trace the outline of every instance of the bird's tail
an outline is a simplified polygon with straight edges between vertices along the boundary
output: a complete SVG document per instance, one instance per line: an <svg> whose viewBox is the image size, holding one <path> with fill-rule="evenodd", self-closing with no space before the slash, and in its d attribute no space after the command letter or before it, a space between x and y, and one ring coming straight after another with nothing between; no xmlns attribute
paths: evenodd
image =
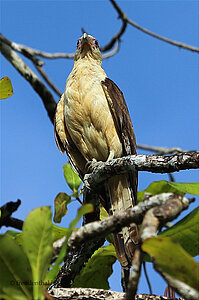
<svg viewBox="0 0 199 300"><path fill-rule="evenodd" d="M129 178L129 174L123 174L114 176L108 180L107 187L109 195L111 206L111 214L115 214L134 206L136 202L136 198L135 191L132 190ZM129 269L132 263L133 256L136 246L138 243L138 229L137 224L133 223L126 227L122 228L121 232L114 234L114 240L116 251L117 257L123 269Z"/></svg>

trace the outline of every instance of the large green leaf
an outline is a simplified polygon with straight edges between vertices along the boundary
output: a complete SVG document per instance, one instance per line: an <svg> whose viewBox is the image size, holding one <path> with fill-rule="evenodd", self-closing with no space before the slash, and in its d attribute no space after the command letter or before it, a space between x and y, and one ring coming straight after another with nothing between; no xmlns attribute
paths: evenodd
<svg viewBox="0 0 199 300"><path fill-rule="evenodd" d="M170 228L160 233L158 236L165 237L169 237L173 238L177 242L192 256L195 256L199 254L199 207L195 209L184 218L178 222Z"/></svg>
<svg viewBox="0 0 199 300"><path fill-rule="evenodd" d="M199 182L185 183L169 182L169 185L186 194L187 193L193 195L199 195Z"/></svg>
<svg viewBox="0 0 199 300"><path fill-rule="evenodd" d="M22 244L25 252L29 260L32 270L33 277L33 281L37 283L33 285L34 299L43 299L42 290L43 286L39 284L40 281L45 279L46 273L49 266L52 255L52 224L51 219L52 215L50 207L39 207L30 212L25 221L23 227Z"/></svg>
<svg viewBox="0 0 199 300"><path fill-rule="evenodd" d="M60 252L51 270L48 272L45 281L50 280L50 281L54 280L54 279L58 272L61 264L66 254L67 248L67 243L69 238L76 226L79 221L83 215L89 213L93 212L93 205L91 204L86 204L82 206L78 209L78 210L76 218L70 223L69 228L67 228L66 239L65 243L64 243ZM56 228L55 226L54 229Z"/></svg>
<svg viewBox="0 0 199 300"><path fill-rule="evenodd" d="M0 80L0 99L5 99L9 97L13 94L13 90L11 82L9 78L9 77L6 76L1 79Z"/></svg>
<svg viewBox="0 0 199 300"><path fill-rule="evenodd" d="M68 205L71 201L71 197L65 193L61 192L60 191L54 200L55 211L53 221L56 223L60 223L63 216L66 215L67 211L67 203Z"/></svg>
<svg viewBox="0 0 199 300"><path fill-rule="evenodd" d="M158 181L150 184L145 190L138 192L138 202L142 201L145 193L149 193L153 195L159 194L162 193L172 193L183 194L187 193L195 195L199 195L199 182L187 183L181 183L162 181Z"/></svg>
<svg viewBox="0 0 199 300"><path fill-rule="evenodd" d="M28 259L23 250L11 236L7 234L0 236L0 273L1 295L1 299L7 296L8 299L32 299L33 297L31 281L32 283L32 274L30 265Z"/></svg>
<svg viewBox="0 0 199 300"><path fill-rule="evenodd" d="M81 271L79 275L76 276L74 282L72 286L75 287L80 287L84 288L88 287L90 288L109 289L109 285L108 280L109 276L113 273L112 266L116 260L116 255L115 250L113 245L109 245L109 246L99 248L98 251L97 249Z"/></svg>
<svg viewBox="0 0 199 300"><path fill-rule="evenodd" d="M69 233L70 229L68 228L61 227L53 224L52 230L53 238L53 242L65 236Z"/></svg>
<svg viewBox="0 0 199 300"><path fill-rule="evenodd" d="M72 190L73 192L77 192L78 189L81 184L81 180L77 174L73 171L69 163L68 163L63 166L64 176L66 181L68 185Z"/></svg>
<svg viewBox="0 0 199 300"><path fill-rule="evenodd" d="M146 240L142 245L142 249L154 258L156 262L162 271L165 272L172 277L187 284L188 285L197 290L199 285L199 265L181 246L172 239L168 237L153 237Z"/></svg>

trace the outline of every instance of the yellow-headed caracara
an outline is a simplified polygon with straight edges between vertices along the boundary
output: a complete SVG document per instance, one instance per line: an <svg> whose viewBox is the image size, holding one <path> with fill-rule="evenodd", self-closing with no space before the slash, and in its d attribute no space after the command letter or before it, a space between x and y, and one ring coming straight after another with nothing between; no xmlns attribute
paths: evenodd
<svg viewBox="0 0 199 300"><path fill-rule="evenodd" d="M66 150L70 163L82 179L87 172L87 163L92 160L103 161L132 154L136 154L136 142L133 128L126 103L123 94L114 82L108 78L101 66L102 62L102 57L97 40L93 37L84 33L77 43L77 48L75 55L73 68L67 80L65 90L57 106L55 117L55 135L58 147L64 153ZM114 176L105 183L102 189L106 191L105 197L103 191L100 198L104 198L102 203L110 215L133 206L136 204L137 183L137 172L133 171L128 173ZM118 259L123 269L127 269L131 266L133 254L138 241L138 230L136 224L132 224L124 228L118 233L114 235L114 242Z"/></svg>

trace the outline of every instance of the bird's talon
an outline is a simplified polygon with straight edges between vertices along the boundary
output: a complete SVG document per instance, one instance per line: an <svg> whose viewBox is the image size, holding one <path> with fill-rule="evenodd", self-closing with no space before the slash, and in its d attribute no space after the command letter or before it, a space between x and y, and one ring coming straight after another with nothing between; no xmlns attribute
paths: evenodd
<svg viewBox="0 0 199 300"><path fill-rule="evenodd" d="M86 168L89 173L93 172L94 169L102 164L103 162L98 161L94 158L93 157L92 161L88 161L86 164Z"/></svg>

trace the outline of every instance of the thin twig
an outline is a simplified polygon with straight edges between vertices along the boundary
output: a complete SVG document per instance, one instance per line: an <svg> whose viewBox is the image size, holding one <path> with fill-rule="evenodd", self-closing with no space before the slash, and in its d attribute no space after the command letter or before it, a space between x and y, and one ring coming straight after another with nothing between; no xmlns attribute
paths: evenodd
<svg viewBox="0 0 199 300"><path fill-rule="evenodd" d="M121 9L115 1L116 0L109 0L117 11L119 16L125 25L127 23L131 25L137 29L149 35L165 42L178 47L195 52L199 53L199 48L186 44L185 44L181 42L175 41L159 35L139 25L127 17L127 16Z"/></svg>
<svg viewBox="0 0 199 300"><path fill-rule="evenodd" d="M48 59L64 59L62 58L70 59L74 59L75 53L52 53L43 51L26 46L9 40L1 34L0 35L0 40L8 45L14 50L20 53L26 57L32 60L36 66L42 67L44 63L44 62L37 58L36 56L42 57ZM116 42L118 42L113 50L103 55L102 58L105 59L110 57L116 54L119 50L119 40L120 34L118 33L119 34L115 35L112 39L107 45L103 46L100 48L102 52L105 52L109 50L113 47ZM114 39L114 43L112 41L113 41ZM109 46L112 45L112 47Z"/></svg>
<svg viewBox="0 0 199 300"><path fill-rule="evenodd" d="M102 59L106 59L112 57L113 56L119 51L120 47L119 48L120 44L119 42L117 43L116 44L116 45L113 50L107 53L102 55Z"/></svg>
<svg viewBox="0 0 199 300"><path fill-rule="evenodd" d="M42 68L42 67L35 65L36 68L41 75L49 86L51 87L56 94L57 94L60 98L62 94L61 92L53 83L49 78L45 72Z"/></svg>
<svg viewBox="0 0 199 300"><path fill-rule="evenodd" d="M152 294L153 294L153 293L150 281L148 275L146 268L146 263L144 260L143 265L144 274L147 282L147 284L149 289L149 293Z"/></svg>
<svg viewBox="0 0 199 300"><path fill-rule="evenodd" d="M28 47L24 45L9 41L8 39L1 34L0 35L0 41L5 43L11 47L14 50L22 54L28 58L30 58L30 55L34 57L34 56L38 56L49 59L64 58L73 59L74 57L74 53L69 53L71 54L65 53L52 53L46 52L29 47ZM41 66L45 63L39 60L38 59L37 63L40 67Z"/></svg>
<svg viewBox="0 0 199 300"><path fill-rule="evenodd" d="M137 148L144 150L149 150L147 151L155 152L160 155L170 154L175 153L186 152L188 151L182 150L182 149L178 147L174 147L170 148L166 147L153 146L141 144L137 144Z"/></svg>
<svg viewBox="0 0 199 300"><path fill-rule="evenodd" d="M118 42L120 42L120 38L124 33L127 27L127 24L125 20L124 19L121 27L121 28L118 33L114 35L108 44L102 47L100 47L101 51L104 52L108 50L112 49L112 48L118 40Z"/></svg>

